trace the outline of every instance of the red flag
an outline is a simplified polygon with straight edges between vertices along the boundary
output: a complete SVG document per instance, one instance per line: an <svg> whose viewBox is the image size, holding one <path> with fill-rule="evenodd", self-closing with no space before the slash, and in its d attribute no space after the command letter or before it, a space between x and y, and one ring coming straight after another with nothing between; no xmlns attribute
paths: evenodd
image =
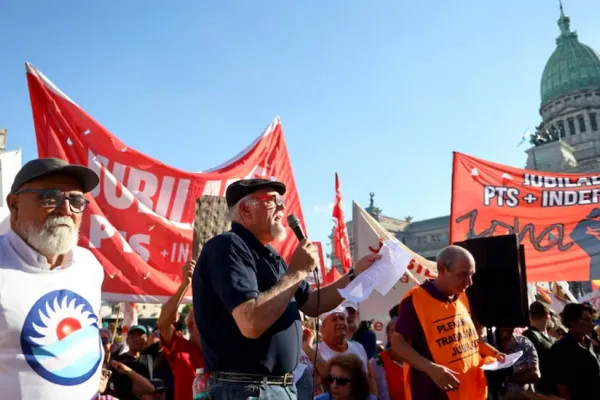
<svg viewBox="0 0 600 400"><path fill-rule="evenodd" d="M335 203L333 209L333 217L335 225L333 236L333 242L334 252L336 256L340 261L344 272L348 271L352 264L348 234L344 215L341 190L340 187L338 174L336 172L335 177L335 184L336 192Z"/></svg>
<svg viewBox="0 0 600 400"><path fill-rule="evenodd" d="M341 278L342 277L338 270L334 267L332 267L329 272L327 272L324 278L323 285L328 285L335 282Z"/></svg>

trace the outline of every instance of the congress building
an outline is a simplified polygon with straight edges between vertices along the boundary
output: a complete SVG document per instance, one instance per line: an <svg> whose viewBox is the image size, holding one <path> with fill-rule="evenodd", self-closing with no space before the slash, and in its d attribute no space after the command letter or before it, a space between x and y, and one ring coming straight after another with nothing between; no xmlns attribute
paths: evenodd
<svg viewBox="0 0 600 400"><path fill-rule="evenodd" d="M574 173L600 172L600 55L588 46L580 42L577 33L571 29L569 17L565 15L561 6L558 24L560 32L556 42L556 48L548 60L543 71L540 88L541 96L540 114L542 120L530 138L531 146L527 151L526 169L551 172ZM449 215L420 221L413 221L410 217L399 219L384 216L374 203L374 194L371 193L370 205L367 209L384 227L414 251L429 259L434 260L437 252L447 244L449 239ZM350 220L348 230L351 236L352 229ZM333 256L333 265L340 264ZM576 284L574 294L579 291Z"/></svg>

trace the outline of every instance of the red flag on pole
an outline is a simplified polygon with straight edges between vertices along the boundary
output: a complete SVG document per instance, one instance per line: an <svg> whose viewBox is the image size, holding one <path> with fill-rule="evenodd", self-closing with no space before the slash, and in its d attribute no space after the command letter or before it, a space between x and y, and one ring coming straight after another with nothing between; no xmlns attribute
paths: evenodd
<svg viewBox="0 0 600 400"><path fill-rule="evenodd" d="M335 225L333 235L333 246L335 255L340 261L344 272L348 271L352 264L349 241L346 223L344 215L342 197L338 175L336 172L335 177L335 191L336 189L335 203L333 209L333 219Z"/></svg>
<svg viewBox="0 0 600 400"><path fill-rule="evenodd" d="M328 285L335 282L341 278L342 276L335 267L332 266L332 268L325 275L323 282L324 285Z"/></svg>

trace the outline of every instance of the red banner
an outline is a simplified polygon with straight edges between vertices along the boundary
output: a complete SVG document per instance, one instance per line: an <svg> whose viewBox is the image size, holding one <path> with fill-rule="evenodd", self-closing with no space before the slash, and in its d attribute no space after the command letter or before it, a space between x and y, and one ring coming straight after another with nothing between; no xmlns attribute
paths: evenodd
<svg viewBox="0 0 600 400"><path fill-rule="evenodd" d="M482 160L459 153L454 153L453 166L451 223L450 229L451 243L468 239L517 233L526 251L527 279L531 282L584 281L600 278L600 196L600 174L559 174L518 169Z"/></svg>
<svg viewBox="0 0 600 400"><path fill-rule="evenodd" d="M97 172L100 177L100 185L89 195L91 202L82 223L80 245L88 248L94 253L105 269L103 299L117 301L162 302L176 291L180 280L181 267L191 256L195 200L204 195L224 195L227 185L241 178L257 177L280 180L287 185L286 202L288 211L304 220L280 120L276 118L252 144L231 160L216 169L201 173L185 172L163 164L159 161L128 147L92 118L48 80L39 70L27 63L27 77L31 101L39 157L58 157L73 163L85 165ZM289 258L297 245L297 240L290 229L288 239L276 247L284 257Z"/></svg>

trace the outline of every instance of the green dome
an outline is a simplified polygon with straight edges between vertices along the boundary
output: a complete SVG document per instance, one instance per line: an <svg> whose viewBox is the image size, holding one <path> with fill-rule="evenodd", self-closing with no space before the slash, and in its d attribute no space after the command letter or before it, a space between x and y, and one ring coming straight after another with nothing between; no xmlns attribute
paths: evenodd
<svg viewBox="0 0 600 400"><path fill-rule="evenodd" d="M558 23L562 34L556 39L557 47L549 59L543 71L541 83L541 101L543 105L563 95L588 88L600 88L600 55L588 46L579 42L577 33L570 30L570 18L565 16L561 5L561 13Z"/></svg>

